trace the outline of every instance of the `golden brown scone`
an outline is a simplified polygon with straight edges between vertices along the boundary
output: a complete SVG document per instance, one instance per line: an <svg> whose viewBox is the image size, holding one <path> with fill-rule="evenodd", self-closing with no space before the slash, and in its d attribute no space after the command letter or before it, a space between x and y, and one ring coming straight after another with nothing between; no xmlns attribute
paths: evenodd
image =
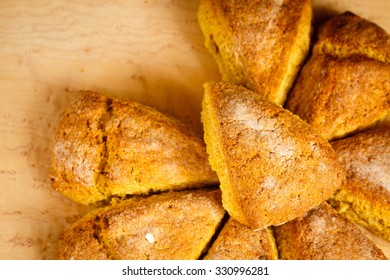
<svg viewBox="0 0 390 280"><path fill-rule="evenodd" d="M268 101L258 94L245 88L224 82L210 82L205 84L205 91L202 106L202 121L204 126L206 147L209 154L209 159L212 167L219 176L222 193L223 205L230 215L242 223L256 230L283 223L302 215L310 209L315 207L327 199L340 187L345 176L345 172L328 142L320 136L305 122L283 108Z"/></svg>
<svg viewBox="0 0 390 280"><path fill-rule="evenodd" d="M218 66L223 80L245 86L265 96L269 100L277 104L283 104L301 65L309 50L312 14L311 0L295 0L279 1L267 0L243 1L201 0L198 12L199 23L204 35L206 48L210 51Z"/></svg>
<svg viewBox="0 0 390 280"><path fill-rule="evenodd" d="M303 217L295 219L278 227L274 228L275 236L280 258L286 260L354 260L358 259L365 260L385 260L386 258L382 251L367 237L363 234L359 228L347 219L340 215L327 203L323 203L318 207L310 211Z"/></svg>
<svg viewBox="0 0 390 280"><path fill-rule="evenodd" d="M286 108L298 115L316 129L327 140L344 137L352 132L363 130L373 125L380 120L386 117L390 110L390 65L364 57L357 57L341 58L323 54L317 54L312 56L302 70L286 104Z"/></svg>
<svg viewBox="0 0 390 280"><path fill-rule="evenodd" d="M352 133L361 131L374 125L390 114L390 36L382 29L376 25L351 13L347 12L331 20L323 25L319 32L318 40L315 44L312 55L303 67L291 92L286 103L286 108L298 115L319 131L325 139L332 140L344 137Z"/></svg>
<svg viewBox="0 0 390 280"><path fill-rule="evenodd" d="M254 231L230 217L226 224L225 224L212 245L204 259L209 260L273 260L278 259L278 254L272 230L268 228L258 231Z"/></svg>
<svg viewBox="0 0 390 280"><path fill-rule="evenodd" d="M317 34L317 38L318 42L314 45L314 52L332 54L340 57L359 56L363 56L383 62L390 63L390 35L379 26L348 11L329 20L320 27Z"/></svg>
<svg viewBox="0 0 390 280"><path fill-rule="evenodd" d="M219 225L225 213L221 203L220 190L201 190L169 192L143 197L134 197L121 201L116 204L94 210L78 221L66 232L61 235L59 246L59 259L135 259L139 260L154 259L164 260L177 259L198 259L207 248L209 242Z"/></svg>
<svg viewBox="0 0 390 280"><path fill-rule="evenodd" d="M215 173L211 170L203 139L197 136L184 124L149 107L129 100L119 99L111 99L94 92L82 92L75 97L60 123L53 142L52 164L51 168L52 186L57 191L79 203L90 204L115 196L122 197L129 194L144 194L157 191L174 190L197 187L218 183L218 179Z"/></svg>
<svg viewBox="0 0 390 280"><path fill-rule="evenodd" d="M354 222L359 224L368 229L375 234L384 238L390 241L390 128L385 128L381 129L372 129L358 134L354 136L333 142L332 145L341 162L346 166L347 174L346 184L331 198L329 202L339 212Z"/></svg>

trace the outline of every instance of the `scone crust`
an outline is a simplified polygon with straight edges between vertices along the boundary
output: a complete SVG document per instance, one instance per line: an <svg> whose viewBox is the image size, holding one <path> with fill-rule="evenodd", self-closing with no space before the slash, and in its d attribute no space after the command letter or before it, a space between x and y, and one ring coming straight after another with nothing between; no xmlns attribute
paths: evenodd
<svg viewBox="0 0 390 280"><path fill-rule="evenodd" d="M219 67L223 80L245 86L265 96L269 100L278 104L283 104L295 77L309 50L311 29L312 11L310 0L267 1L241 1L201 0L198 15L200 26L205 36L205 45L213 55Z"/></svg>
<svg viewBox="0 0 390 280"><path fill-rule="evenodd" d="M212 166L220 176L222 195L224 206L231 215L242 223L254 229L261 229L271 225L277 225L303 215L306 211L317 206L328 198L340 187L345 177L345 172L328 142L320 136L306 123L290 112L266 100L259 95L242 87L223 82L207 82L205 86L205 94L203 103L202 120L205 125L205 139ZM219 143L221 152L215 154L215 142ZM215 164L223 160L224 166ZM214 128L209 124L211 119L214 123Z"/></svg>
<svg viewBox="0 0 390 280"><path fill-rule="evenodd" d="M273 260L278 259L278 255L272 230L268 228L258 231L254 231L230 217L208 251L205 257L206 260Z"/></svg>
<svg viewBox="0 0 390 280"><path fill-rule="evenodd" d="M367 228L375 234L384 238L390 240L390 128L377 128L365 131L351 137L332 142L332 144L341 162L346 166L347 174L346 184L332 196L330 202L339 212L343 214L351 220Z"/></svg>
<svg viewBox="0 0 390 280"><path fill-rule="evenodd" d="M274 229L279 253L281 259L290 260L385 260L386 258L382 251L376 246L374 242L364 235L361 230L347 219L340 215L327 203L323 203L318 207L309 211L304 217L298 218L291 221Z"/></svg>
<svg viewBox="0 0 390 280"><path fill-rule="evenodd" d="M169 192L143 197L133 197L91 212L77 222L66 232L62 235L59 245L60 259L94 259L104 255L111 259L145 260L150 259L162 260L183 259L198 259L207 248L209 242L219 225L225 213L221 203L220 190L196 190L192 191ZM84 250L90 250L89 245L97 255L92 253L85 255ZM79 237L78 232L87 232ZM94 240L90 244L85 240ZM101 250L95 250L99 246Z"/></svg>

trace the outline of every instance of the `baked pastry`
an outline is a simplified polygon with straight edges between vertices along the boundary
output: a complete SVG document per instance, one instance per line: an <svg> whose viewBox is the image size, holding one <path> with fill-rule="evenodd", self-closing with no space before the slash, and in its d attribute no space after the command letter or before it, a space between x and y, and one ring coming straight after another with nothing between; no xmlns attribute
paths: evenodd
<svg viewBox="0 0 390 280"><path fill-rule="evenodd" d="M375 234L384 238L390 241L390 128L383 128L381 129L371 129L348 138L343 139L333 142L332 145L341 162L346 166L347 174L346 184L332 196L329 202L337 211L356 223L366 228Z"/></svg>
<svg viewBox="0 0 390 280"><path fill-rule="evenodd" d="M268 101L260 95L243 87L224 82L207 82L205 86L201 117L204 126L205 140L211 166L218 173L224 207L233 218L255 230L262 229L272 225L281 224L300 216L327 199L340 187L345 177L345 172L328 142L320 136L306 123L290 112L277 105Z"/></svg>
<svg viewBox="0 0 390 280"><path fill-rule="evenodd" d="M198 12L199 23L205 39L205 45L212 55L218 65L223 80L246 87L263 95L269 100L277 104L283 104L302 63L306 57L309 50L312 14L311 0L270 1L266 0L244 1L201 0Z"/></svg>
<svg viewBox="0 0 390 280"><path fill-rule="evenodd" d="M328 21L319 31L318 40L315 44L312 55L303 67L291 92L286 103L286 108L298 115L321 133L325 139L330 140L342 138L352 133L361 131L370 127L390 114L390 66L389 62L390 54L390 36L382 29L376 25L348 12Z"/></svg>
<svg viewBox="0 0 390 280"><path fill-rule="evenodd" d="M155 259L163 260L182 259L198 259L207 248L211 239L223 218L225 211L221 205L220 190L213 190L203 189L190 191L167 192L144 197L138 196L123 200L113 205L96 209L79 220L67 231L61 235L59 243L59 259L134 259L138 260Z"/></svg>
<svg viewBox="0 0 390 280"><path fill-rule="evenodd" d="M367 260L384 260L386 258L382 251L367 237L363 234L359 228L347 219L339 214L327 203L323 203L318 207L309 211L304 217L300 217L280 226L274 228L275 236L280 258L286 260L352 260L356 259Z"/></svg>
<svg viewBox="0 0 390 280"><path fill-rule="evenodd" d="M127 195L142 194L159 191L174 190L217 184L219 179L210 167L203 139L194 134L189 128L180 122L149 107L129 100L119 99L112 99L94 92L81 92L75 97L60 123L53 142L51 173L52 185L55 190L81 204L92 204L116 196L123 197Z"/></svg>
<svg viewBox="0 0 390 280"><path fill-rule="evenodd" d="M209 260L273 260L278 259L278 253L272 231L270 228L262 229L264 230L254 231L230 217L208 251L204 259Z"/></svg>

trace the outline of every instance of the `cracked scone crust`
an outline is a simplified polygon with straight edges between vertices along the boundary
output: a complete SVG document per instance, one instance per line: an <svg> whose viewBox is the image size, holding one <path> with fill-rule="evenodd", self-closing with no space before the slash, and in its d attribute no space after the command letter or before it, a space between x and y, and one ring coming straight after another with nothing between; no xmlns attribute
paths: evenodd
<svg viewBox="0 0 390 280"><path fill-rule="evenodd" d="M94 92L80 92L73 100L60 123L53 142L51 171L52 185L55 190L81 204L92 204L116 196L122 197L129 194L145 194L158 191L199 187L219 183L216 174L211 170L203 140L192 132L189 128L180 122L149 107L130 100L118 99L112 99Z"/></svg>
<svg viewBox="0 0 390 280"><path fill-rule="evenodd" d="M208 251L204 259L209 260L273 260L278 259L278 254L272 230L268 228L258 231L254 231L230 217L224 226Z"/></svg>
<svg viewBox="0 0 390 280"><path fill-rule="evenodd" d="M225 212L221 204L220 190L196 190L192 191L169 192L143 197L135 197L121 201L116 204L92 211L78 221L67 231L61 235L59 243L59 259L120 259L137 260L156 259L161 260L184 259L198 259L207 248L211 239L222 220Z"/></svg>
<svg viewBox="0 0 390 280"><path fill-rule="evenodd" d="M302 63L309 50L311 29L312 9L310 0L261 1L202 0L199 5L198 16L199 24L204 35L206 48L210 51L219 68L223 80L245 86L263 95L269 100L278 104L283 104Z"/></svg>
<svg viewBox="0 0 390 280"><path fill-rule="evenodd" d="M204 125L206 147L209 155L211 165L219 176L222 193L223 205L230 215L242 223L254 229L261 229L271 225L277 225L303 215L307 211L317 206L328 198L340 187L345 177L345 172L328 142L320 136L306 123L290 112L266 100L254 92L239 86L224 82L210 82L205 84L205 92L202 107L202 121Z"/></svg>
<svg viewBox="0 0 390 280"><path fill-rule="evenodd" d="M319 131L324 138L328 140L340 139L353 133L364 130L389 116L390 112L390 37L381 27L347 11L325 23L319 30L318 39L314 45L312 54L302 69L290 94L286 103L286 108L299 116Z"/></svg>
<svg viewBox="0 0 390 280"><path fill-rule="evenodd" d="M337 213L330 205L325 202L318 207L309 211L302 217L293 220L280 226L274 228L275 236L280 258L286 260L387 260L382 251L355 225L345 218Z"/></svg>
<svg viewBox="0 0 390 280"><path fill-rule="evenodd" d="M390 128L377 128L362 132L351 137L332 142L333 147L341 162L346 166L347 176L346 184L332 196L329 202L337 211L356 223L368 229L375 234L384 238L390 241Z"/></svg>

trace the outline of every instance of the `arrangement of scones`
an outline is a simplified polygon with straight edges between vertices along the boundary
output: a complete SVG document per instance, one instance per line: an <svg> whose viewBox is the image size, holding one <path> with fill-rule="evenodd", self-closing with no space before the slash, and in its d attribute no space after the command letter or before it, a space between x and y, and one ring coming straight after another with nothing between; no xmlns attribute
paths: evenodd
<svg viewBox="0 0 390 280"><path fill-rule="evenodd" d="M321 25L315 33L312 24L312 5L310 0L242 0L200 0L198 14L199 24L205 39L205 45L217 63L222 81L205 81L201 116L205 137L200 137L179 121L152 108L127 99L110 98L95 92L84 91L77 94L64 114L53 141L51 173L52 186L58 192L80 204L100 206L77 221L60 236L58 258L63 259L158 259L216 259L311 260L350 259L379 260L387 257L361 230L360 226L385 239L390 240L390 127L387 122L390 111L390 36L377 25L350 12L337 15Z"/></svg>

